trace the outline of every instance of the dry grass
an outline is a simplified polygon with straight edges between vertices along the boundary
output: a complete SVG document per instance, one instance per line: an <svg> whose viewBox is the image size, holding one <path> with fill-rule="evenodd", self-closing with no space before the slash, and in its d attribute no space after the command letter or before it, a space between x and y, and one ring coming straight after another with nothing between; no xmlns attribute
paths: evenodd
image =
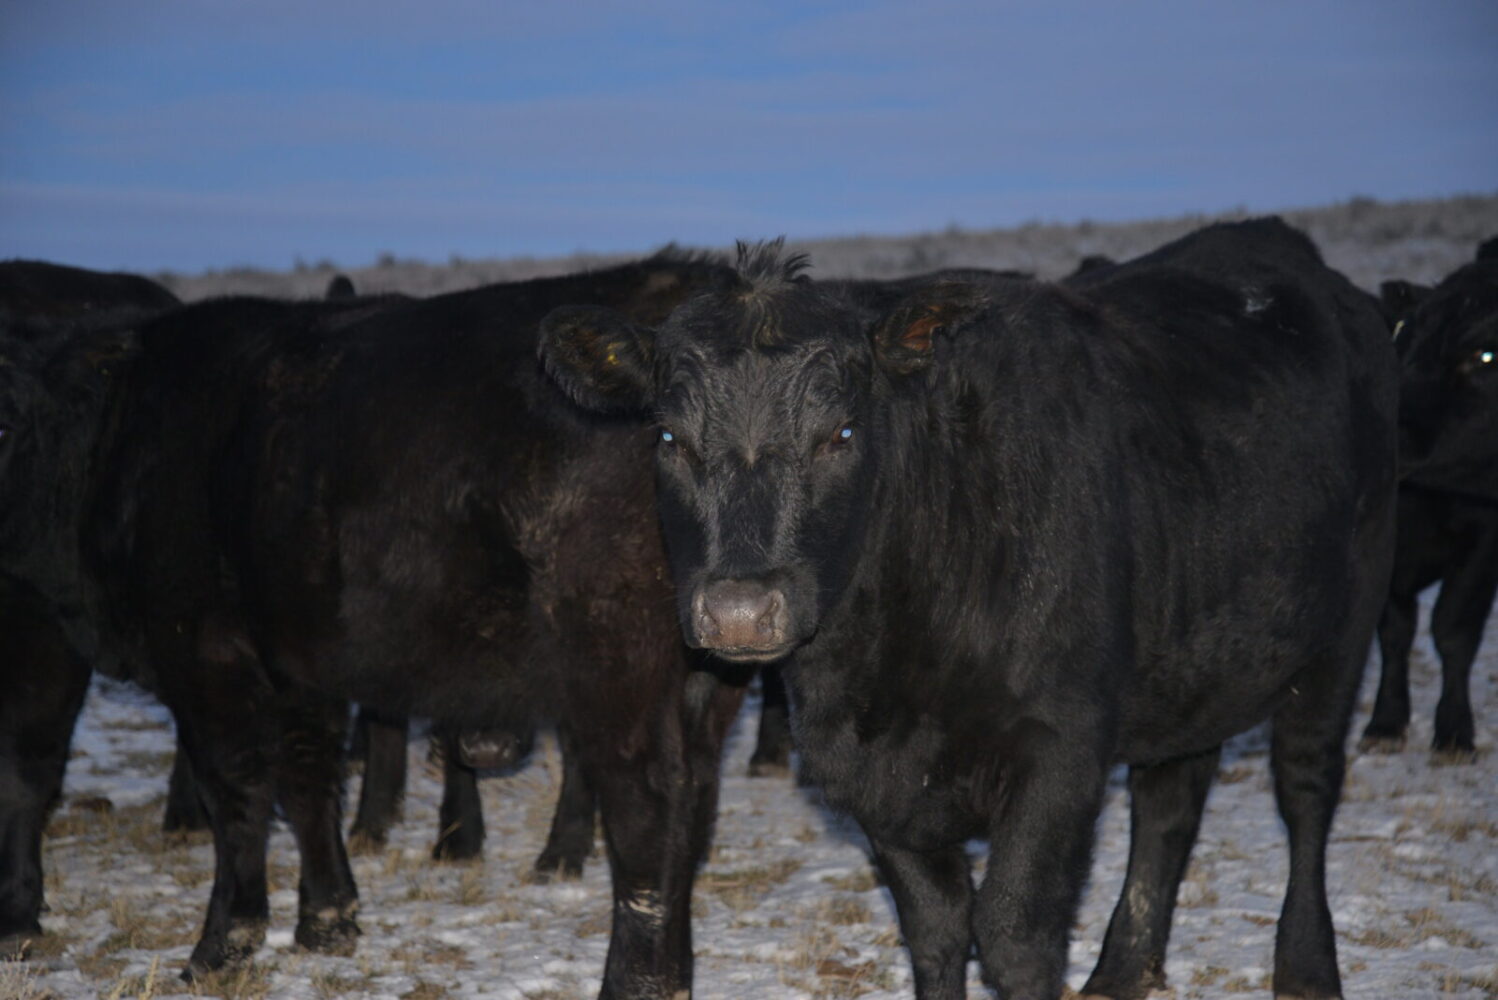
<svg viewBox="0 0 1498 1000"><path fill-rule="evenodd" d="M770 865L719 872L707 871L700 874L696 883L698 890L713 894L735 911L741 911L758 906L767 892L773 887L786 881L804 865L800 859L788 858L774 862Z"/></svg>

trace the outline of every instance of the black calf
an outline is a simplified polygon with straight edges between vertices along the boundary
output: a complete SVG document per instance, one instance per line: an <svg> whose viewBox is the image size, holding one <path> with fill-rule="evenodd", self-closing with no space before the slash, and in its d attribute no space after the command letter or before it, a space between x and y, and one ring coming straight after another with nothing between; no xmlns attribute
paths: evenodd
<svg viewBox="0 0 1498 1000"><path fill-rule="evenodd" d="M1016 280L935 281L914 289L869 330L858 302L807 281L771 247L743 251L737 285L692 299L655 327L597 309L570 309L548 318L543 343L549 369L578 402L655 413L660 505L686 639L731 662L783 657L803 774L861 822L895 900L921 998L963 998L965 965L974 945L986 980L1009 1000L1050 1000L1061 994L1067 945L1108 769L1117 759L1130 763L1134 837L1126 885L1086 992L1135 999L1160 982L1172 909L1222 740L1270 717L1275 795L1289 834L1291 875L1276 941L1274 992L1285 997L1332 997L1341 993L1323 859L1342 779L1345 735L1363 661L1389 577L1394 515L1397 363L1375 303L1323 264L1308 239L1274 219L1206 229L1136 261L1088 273L1074 289ZM973 887L963 845L974 836L990 840L988 875Z"/></svg>

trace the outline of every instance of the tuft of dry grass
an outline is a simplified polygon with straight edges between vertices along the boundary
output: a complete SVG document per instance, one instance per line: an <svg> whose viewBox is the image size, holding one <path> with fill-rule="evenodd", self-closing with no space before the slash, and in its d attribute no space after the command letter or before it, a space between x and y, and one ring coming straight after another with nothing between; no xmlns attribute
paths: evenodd
<svg viewBox="0 0 1498 1000"><path fill-rule="evenodd" d="M786 858L768 865L720 872L707 871L699 875L696 884L701 890L714 894L734 911L738 912L758 906L771 888L786 881L804 865L802 859Z"/></svg>

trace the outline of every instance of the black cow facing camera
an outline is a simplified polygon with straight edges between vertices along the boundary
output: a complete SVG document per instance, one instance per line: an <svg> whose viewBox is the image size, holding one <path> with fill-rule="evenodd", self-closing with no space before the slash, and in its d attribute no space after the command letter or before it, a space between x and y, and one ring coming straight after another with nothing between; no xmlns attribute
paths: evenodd
<svg viewBox="0 0 1498 1000"><path fill-rule="evenodd" d="M1385 301L1398 317L1394 338L1401 364L1400 445L1401 472L1407 482L1425 488L1498 500L1498 253L1491 240L1481 248L1476 259L1451 274L1431 290L1402 282L1386 283L1383 289Z"/></svg>
<svg viewBox="0 0 1498 1000"><path fill-rule="evenodd" d="M1382 668L1376 703L1361 744L1364 750L1401 749L1410 717L1409 655L1417 626L1417 595L1440 581L1429 627L1442 667L1442 689L1436 711L1431 746L1441 760L1467 761L1475 754L1475 727L1469 696L1470 674L1498 588L1498 237L1482 243L1474 259L1433 288L1404 281L1386 281L1380 288L1385 307L1395 323L1395 344L1401 360L1401 467L1406 480L1400 491L1398 539L1391 591L1379 628Z"/></svg>
<svg viewBox="0 0 1498 1000"><path fill-rule="evenodd" d="M569 309L544 323L542 353L552 373L580 404L655 413L658 496L685 637L727 661L782 659L804 775L861 823L896 903L919 998L961 998L973 945L987 982L1010 1000L1058 997L1108 771L1116 760L1131 764L1132 839L1127 881L1085 994L1134 999L1161 985L1172 909L1224 739L1271 718L1275 795L1288 829L1291 874L1277 936L1273 989L1281 997L1337 997L1342 992L1325 887L1324 851L1343 776L1345 735L1370 637L1388 585L1394 526L1397 363L1376 304L1323 264L1311 241L1275 219L1209 227L1135 261L1099 271L1077 288L1004 278L919 282L870 328L847 292L806 281L803 258L782 256L777 244L741 249L736 285L690 299L659 326L631 323L603 309ZM988 875L974 888L963 844L975 836L989 839Z"/></svg>

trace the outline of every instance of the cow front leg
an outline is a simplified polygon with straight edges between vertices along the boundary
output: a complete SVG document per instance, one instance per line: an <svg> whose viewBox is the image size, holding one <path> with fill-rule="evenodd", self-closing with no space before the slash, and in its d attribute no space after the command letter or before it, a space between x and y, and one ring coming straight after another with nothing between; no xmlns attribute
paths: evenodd
<svg viewBox="0 0 1498 1000"><path fill-rule="evenodd" d="M1123 1000L1136 1000L1165 985L1165 954L1178 890L1198 833L1204 806L1220 758L1220 747L1199 755L1153 765L1131 767L1129 777L1131 816L1130 854L1124 887L1109 924L1099 961L1083 990L1084 995Z"/></svg>
<svg viewBox="0 0 1498 1000"><path fill-rule="evenodd" d="M1431 634L1442 664L1442 689L1435 716L1432 750L1459 760L1471 758L1475 750L1475 730L1469 693L1471 671L1498 588L1498 555L1490 544L1443 580L1431 619Z"/></svg>
<svg viewBox="0 0 1498 1000"><path fill-rule="evenodd" d="M707 672L693 671L685 683L681 701L653 731L642 754L633 758L616 754L604 757L605 766L593 770L613 884L612 930L600 1000L680 1000L691 995L693 966L690 920L691 895L696 869L706 854L716 811L722 742L742 700L743 689L724 684Z"/></svg>
<svg viewBox="0 0 1498 1000"><path fill-rule="evenodd" d="M971 917L972 890L969 863L962 844L931 851L912 851L870 837L876 864L894 899L901 931L911 960L916 996L922 1000L961 1000L965 997L966 967L972 944Z"/></svg>
<svg viewBox="0 0 1498 1000"><path fill-rule="evenodd" d="M1415 594L1391 590L1378 622L1377 634L1381 665L1379 682L1373 711L1360 740L1359 749L1364 752L1395 752L1403 748L1411 711L1409 687L1409 658L1417 628L1418 610Z"/></svg>
<svg viewBox="0 0 1498 1000"><path fill-rule="evenodd" d="M973 925L985 981L1007 1000L1054 1000L1062 994L1068 938L1088 870L1096 822L1108 771L1107 757L1079 733L1100 732L1104 726L1079 720L1064 734L1037 723L1013 741L1023 749L1006 763L1002 777L1001 803L991 824L989 866L975 901Z"/></svg>

